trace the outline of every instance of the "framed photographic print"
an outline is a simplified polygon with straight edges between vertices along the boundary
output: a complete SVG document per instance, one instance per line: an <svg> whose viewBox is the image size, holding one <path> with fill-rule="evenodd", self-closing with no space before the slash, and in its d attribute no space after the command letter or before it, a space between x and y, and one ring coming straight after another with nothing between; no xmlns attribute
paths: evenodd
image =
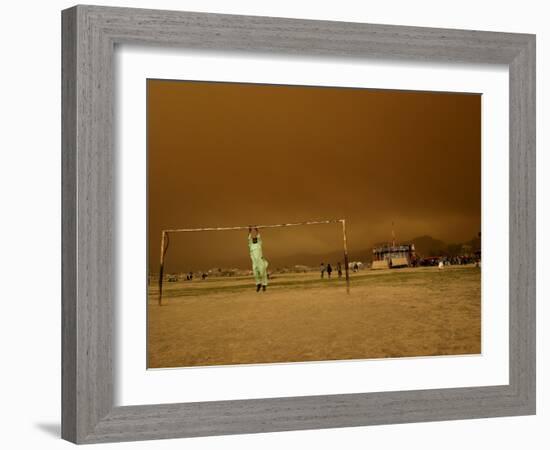
<svg viewBox="0 0 550 450"><path fill-rule="evenodd" d="M86 6L77 6L63 11L63 438L78 443L106 442L535 414L535 39L533 35Z"/></svg>

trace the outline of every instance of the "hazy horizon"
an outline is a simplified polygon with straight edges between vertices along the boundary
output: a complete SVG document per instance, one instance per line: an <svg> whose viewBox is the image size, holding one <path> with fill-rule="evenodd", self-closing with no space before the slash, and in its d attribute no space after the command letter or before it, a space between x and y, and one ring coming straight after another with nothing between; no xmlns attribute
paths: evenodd
<svg viewBox="0 0 550 450"><path fill-rule="evenodd" d="M274 260L270 259L270 270L296 266L303 265L310 267L317 267L321 262L334 264L344 261L342 241L339 242L342 248L326 252L317 252L289 254ZM220 256L217 260L217 265L208 266L192 263L187 265L181 270L175 270L176 265L171 261L167 261L167 265L173 273L199 272L217 268L226 269L250 269L250 259L246 246L236 254ZM433 246L425 245L416 252L422 257L440 256L437 250L450 245L466 244L477 237L472 235L471 238L460 242L445 242L431 236L425 235L408 239L396 240L396 245L410 243L423 238L427 238L434 241ZM389 240L379 242L375 242L364 248L356 248L349 252L349 261L371 262L372 258L372 247L384 244L391 244L391 234ZM274 249L269 234L269 230L264 230L265 239L263 244L266 254L273 253ZM158 264L153 264L149 269L149 274L158 274ZM230 240L237 239L242 240L242 231L239 238L233 235ZM239 236L239 231L230 231L235 234ZM176 235L172 234L171 242ZM175 244L181 244L185 245L181 241ZM437 252L430 252L431 248ZM273 241L276 245L277 238Z"/></svg>

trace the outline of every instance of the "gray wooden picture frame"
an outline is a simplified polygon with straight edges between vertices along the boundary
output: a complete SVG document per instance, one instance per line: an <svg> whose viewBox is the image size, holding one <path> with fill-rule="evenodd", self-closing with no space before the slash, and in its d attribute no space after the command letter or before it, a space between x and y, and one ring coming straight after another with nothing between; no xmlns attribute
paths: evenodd
<svg viewBox="0 0 550 450"><path fill-rule="evenodd" d="M535 414L535 35L256 17L89 6L77 6L62 12L62 438L77 443L87 443L264 432ZM115 407L113 400L113 330L115 267L113 258L114 176L113 56L115 45L127 43L214 50L362 58L381 58L508 65L509 71L510 215L509 384L497 386L315 396Z"/></svg>

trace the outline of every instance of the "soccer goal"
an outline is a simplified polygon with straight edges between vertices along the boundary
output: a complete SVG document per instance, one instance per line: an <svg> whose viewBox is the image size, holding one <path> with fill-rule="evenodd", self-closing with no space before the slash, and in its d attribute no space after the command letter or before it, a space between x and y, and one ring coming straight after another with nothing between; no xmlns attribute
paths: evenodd
<svg viewBox="0 0 550 450"><path fill-rule="evenodd" d="M160 253L159 288L158 305L162 306L162 294L163 282L164 264L169 245L169 234L178 233L205 232L243 230L248 230L249 228L258 229L289 227L312 225L319 225L323 224L340 223L342 228L343 250L345 274L346 286L346 290L349 295L350 289L349 270L346 228L346 219L333 219L331 220L313 221L267 225L238 226L230 227L218 227L196 228L172 229L162 230L161 234Z"/></svg>

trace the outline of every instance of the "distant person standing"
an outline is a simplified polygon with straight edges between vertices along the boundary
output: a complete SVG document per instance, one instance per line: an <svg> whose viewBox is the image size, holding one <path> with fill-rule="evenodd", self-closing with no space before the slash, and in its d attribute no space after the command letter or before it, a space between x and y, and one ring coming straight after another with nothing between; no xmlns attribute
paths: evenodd
<svg viewBox="0 0 550 450"><path fill-rule="evenodd" d="M337 266L338 278L341 278L342 276L342 269L340 261L339 263L338 261Z"/></svg>
<svg viewBox="0 0 550 450"><path fill-rule="evenodd" d="M326 269L329 280L331 278L332 268L331 264L329 262Z"/></svg>
<svg viewBox="0 0 550 450"><path fill-rule="evenodd" d="M323 262L320 265L320 270L321 278L324 278L324 275L326 268Z"/></svg>
<svg viewBox="0 0 550 450"><path fill-rule="evenodd" d="M357 272L359 269L359 267L356 261L353 266L353 272Z"/></svg>

